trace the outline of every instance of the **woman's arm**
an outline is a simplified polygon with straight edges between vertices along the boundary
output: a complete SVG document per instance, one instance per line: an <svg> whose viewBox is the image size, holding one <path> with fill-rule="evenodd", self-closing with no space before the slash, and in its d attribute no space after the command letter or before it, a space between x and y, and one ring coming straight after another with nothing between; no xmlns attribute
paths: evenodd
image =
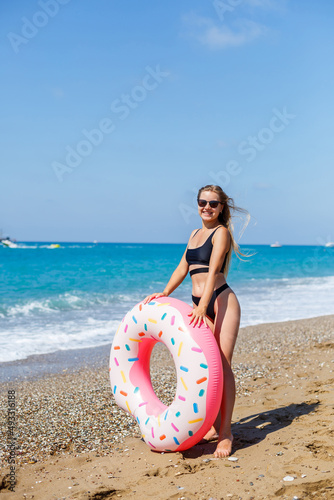
<svg viewBox="0 0 334 500"><path fill-rule="evenodd" d="M209 264L209 270L202 295L197 307L193 309L192 316L190 323L194 320L193 326L197 325L197 322L199 327L202 321L203 320L206 325L206 318L205 318L208 305L211 299L214 289L217 275L218 275L222 267L226 253L228 252L230 245L230 236L226 227L220 227L216 232L212 240L213 247Z"/></svg>

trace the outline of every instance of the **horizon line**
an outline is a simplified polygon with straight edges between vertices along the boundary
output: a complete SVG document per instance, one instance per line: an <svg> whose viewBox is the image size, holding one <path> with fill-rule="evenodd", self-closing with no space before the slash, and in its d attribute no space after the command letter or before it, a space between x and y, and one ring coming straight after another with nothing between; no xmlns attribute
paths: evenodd
<svg viewBox="0 0 334 500"><path fill-rule="evenodd" d="M152 242L114 241L96 241L98 240L90 241L92 240L84 241L78 241L70 240L72 241L49 240L51 241L43 240L14 240L15 243L41 243L56 244L61 244L59 243L69 244L73 243L80 244L93 244L97 245L102 244L132 244L137 245L141 244L148 245L156 244L167 245L186 245L188 242ZM277 247L280 248L286 246L311 246L322 247L326 248L325 245L319 244L290 243L280 243L281 247ZM240 243L239 246L245 246L249 245L256 246L270 246L274 243Z"/></svg>

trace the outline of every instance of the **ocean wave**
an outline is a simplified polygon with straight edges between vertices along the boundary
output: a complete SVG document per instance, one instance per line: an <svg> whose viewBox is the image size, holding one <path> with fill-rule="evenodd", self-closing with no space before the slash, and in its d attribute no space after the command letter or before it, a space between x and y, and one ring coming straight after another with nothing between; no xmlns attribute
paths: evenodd
<svg viewBox="0 0 334 500"><path fill-rule="evenodd" d="M67 292L51 298L29 300L23 303L18 303L14 305L2 305L0 309L0 318L23 316L31 316L45 314L52 314L67 311L92 309L98 306L114 306L117 304L121 305L125 304L134 303L138 300L137 294L76 294Z"/></svg>
<svg viewBox="0 0 334 500"><path fill-rule="evenodd" d="M327 276L314 278L306 277L302 278L288 279L284 278L271 281L270 285L266 285L259 283L255 286L253 281L251 287L241 287L236 291L241 305L242 315L241 326L251 325L292 320L307 318L330 314L333 314L334 276Z"/></svg>
<svg viewBox="0 0 334 500"><path fill-rule="evenodd" d="M50 353L60 350L64 350L84 348L108 344L111 343L120 322L119 320L104 321L91 318L86 318L84 322L69 321L45 325L31 325L26 327L24 331L19 327L12 329L9 343L7 337L0 336L0 362L14 361L20 359L24 359L31 355Z"/></svg>

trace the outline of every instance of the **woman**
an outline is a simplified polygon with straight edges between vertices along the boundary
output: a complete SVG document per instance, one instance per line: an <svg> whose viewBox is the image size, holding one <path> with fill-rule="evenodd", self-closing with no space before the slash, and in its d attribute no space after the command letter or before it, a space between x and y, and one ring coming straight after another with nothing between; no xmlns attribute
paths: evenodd
<svg viewBox="0 0 334 500"><path fill-rule="evenodd" d="M192 232L185 252L178 266L173 273L163 293L154 293L145 298L144 303L162 296L169 296L182 282L189 271L192 278L192 290L193 310L189 314L192 327L200 326L202 322L211 328L220 349L224 373L223 391L220 416L204 439L210 440L218 438L218 444L214 454L216 458L231 455L233 438L231 431L231 421L235 398L235 383L231 365L233 352L238 333L240 321L240 306L235 294L227 284L225 278L227 274L231 258L232 248L238 255L242 255L233 237L231 222L231 210L244 211L234 206L233 202L219 186L207 185L198 191L198 211L202 221L202 227Z"/></svg>

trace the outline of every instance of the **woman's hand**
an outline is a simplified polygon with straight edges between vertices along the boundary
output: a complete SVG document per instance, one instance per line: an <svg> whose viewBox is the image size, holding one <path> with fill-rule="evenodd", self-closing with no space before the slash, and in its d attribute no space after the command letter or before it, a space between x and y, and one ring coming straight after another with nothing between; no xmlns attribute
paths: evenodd
<svg viewBox="0 0 334 500"><path fill-rule="evenodd" d="M194 328L195 327L197 323L197 326L200 327L202 323L202 320L206 326L208 326L206 317L206 313L207 307L203 306L199 304L198 306L193 308L192 312L189 313L188 316L191 316L189 323L190 325L191 323Z"/></svg>
<svg viewBox="0 0 334 500"><path fill-rule="evenodd" d="M146 304L154 299L164 296L168 296L166 294L162 292L163 293L154 293L146 297L143 301L144 304Z"/></svg>

